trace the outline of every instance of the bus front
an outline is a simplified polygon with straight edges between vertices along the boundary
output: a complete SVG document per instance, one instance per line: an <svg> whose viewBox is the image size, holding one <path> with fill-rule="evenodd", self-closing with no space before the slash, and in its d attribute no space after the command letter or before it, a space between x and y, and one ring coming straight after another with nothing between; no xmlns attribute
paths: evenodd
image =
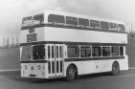
<svg viewBox="0 0 135 89"><path fill-rule="evenodd" d="M47 59L46 61L45 50L45 44L40 44L39 41L43 41L44 40L43 36L44 38L44 27L42 26L44 21L44 17L43 14L38 14L38 15L26 17L24 17L22 21L22 25L20 39L20 55L21 71L21 77L26 78L45 78L46 76L46 72L45 74Z"/></svg>

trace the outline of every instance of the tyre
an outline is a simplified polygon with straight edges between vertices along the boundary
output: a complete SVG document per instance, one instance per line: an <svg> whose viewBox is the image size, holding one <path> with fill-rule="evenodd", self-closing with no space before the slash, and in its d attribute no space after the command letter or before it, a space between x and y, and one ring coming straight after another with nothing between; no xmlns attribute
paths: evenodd
<svg viewBox="0 0 135 89"><path fill-rule="evenodd" d="M66 80L71 81L69 80L73 80L77 78L77 71L76 67L75 67L72 65L67 68L66 76Z"/></svg>
<svg viewBox="0 0 135 89"><path fill-rule="evenodd" d="M120 73L120 69L119 64L118 62L114 62L112 66L112 75L116 75Z"/></svg>

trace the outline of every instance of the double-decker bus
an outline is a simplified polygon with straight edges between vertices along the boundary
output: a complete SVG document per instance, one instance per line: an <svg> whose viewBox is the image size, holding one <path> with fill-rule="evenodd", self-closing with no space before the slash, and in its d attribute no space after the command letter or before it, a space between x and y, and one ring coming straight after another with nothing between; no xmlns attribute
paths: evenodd
<svg viewBox="0 0 135 89"><path fill-rule="evenodd" d="M22 24L20 38L20 55L21 73L21 77L25 78L46 79L61 78L65 77L67 80L71 80L75 79L79 75L91 74L96 73L106 72L110 72L114 75L118 74L121 70L128 70L128 57L126 51L127 39L127 35L125 30L126 26L123 22L97 18L81 15L59 11L53 11L49 10L39 14L31 16L25 17L22 20Z"/></svg>

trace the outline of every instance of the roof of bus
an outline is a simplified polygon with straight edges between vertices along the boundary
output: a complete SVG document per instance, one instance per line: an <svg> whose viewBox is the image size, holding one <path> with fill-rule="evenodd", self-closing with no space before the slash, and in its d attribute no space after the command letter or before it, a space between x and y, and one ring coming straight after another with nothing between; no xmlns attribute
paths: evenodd
<svg viewBox="0 0 135 89"><path fill-rule="evenodd" d="M71 16L79 18L91 19L100 21L104 21L112 23L122 24L127 25L122 21L115 20L108 18L99 18L94 16L90 16L82 14L72 13L58 10L47 10L43 12L45 16L46 15L48 18L49 14L54 14L66 16Z"/></svg>

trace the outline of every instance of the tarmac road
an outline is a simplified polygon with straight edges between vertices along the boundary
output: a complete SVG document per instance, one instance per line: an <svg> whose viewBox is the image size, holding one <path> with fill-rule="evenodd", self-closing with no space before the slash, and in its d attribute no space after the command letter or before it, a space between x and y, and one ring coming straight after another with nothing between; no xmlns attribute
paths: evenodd
<svg viewBox="0 0 135 89"><path fill-rule="evenodd" d="M119 75L115 76L113 76L109 74L98 74L86 76L82 76L78 79L73 81L69 81L69 82L62 80L43 80L37 81L33 80L21 79L19 76L19 72L8 72L0 73L0 89L135 89L135 69L130 70L126 71L120 73Z"/></svg>

